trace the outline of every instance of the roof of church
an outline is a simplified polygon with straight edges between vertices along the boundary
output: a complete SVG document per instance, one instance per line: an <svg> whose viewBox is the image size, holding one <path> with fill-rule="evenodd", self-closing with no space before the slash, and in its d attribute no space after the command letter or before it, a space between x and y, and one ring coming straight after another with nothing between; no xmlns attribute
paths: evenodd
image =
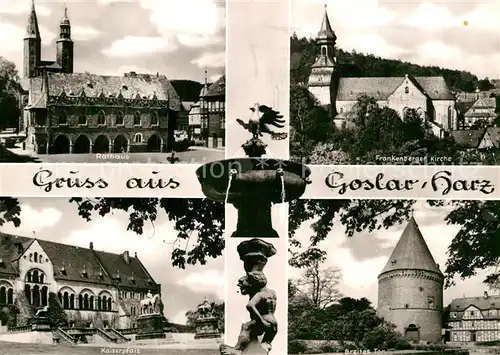
<svg viewBox="0 0 500 355"><path fill-rule="evenodd" d="M40 239L36 239L51 261L54 268L54 276L56 280L88 282L99 284L114 284L120 287L135 288L154 288L158 286L137 257L130 256L127 264L123 255L63 244ZM15 262L22 254L35 240L31 238L0 233L0 257L4 261L4 265L0 267L0 273L4 273L18 275Z"/></svg>
<svg viewBox="0 0 500 355"><path fill-rule="evenodd" d="M207 98L221 96L225 96L225 75L223 75L209 87L206 93L203 97Z"/></svg>
<svg viewBox="0 0 500 355"><path fill-rule="evenodd" d="M179 96L170 82L164 75L159 75L128 73L123 76L110 76L85 73L48 73L49 93L52 96L60 95L63 91L67 96L79 96L84 92L85 96L90 97L97 97L103 94L107 97L116 97L120 94L126 99L133 99L138 95L142 98L152 99L156 94L157 100L162 100L169 101L169 109L180 112L181 104ZM39 77L34 79L42 81L44 77Z"/></svg>
<svg viewBox="0 0 500 355"><path fill-rule="evenodd" d="M487 297L481 296L483 297L466 297L453 299L449 306L450 311L461 312L468 308L472 305L482 311L487 310L494 308L496 309L500 309L500 295L488 295Z"/></svg>
<svg viewBox="0 0 500 355"><path fill-rule="evenodd" d="M26 38L35 38L40 39L40 35L37 17L35 9L34 2L32 2L30 14L28 20L28 24L26 30Z"/></svg>
<svg viewBox="0 0 500 355"><path fill-rule="evenodd" d="M392 253L386 265L382 271L381 274L391 271L404 269L423 270L437 273L442 275L426 243L414 218L411 217Z"/></svg>
<svg viewBox="0 0 500 355"><path fill-rule="evenodd" d="M392 93L401 85L405 77L348 77L339 79L339 86L337 94L337 101L356 101L361 94L365 94L373 98L378 101L382 101L387 100ZM445 81L443 77L439 76L433 77L409 77L431 100L454 100L454 96Z"/></svg>
<svg viewBox="0 0 500 355"><path fill-rule="evenodd" d="M326 9L326 4L325 6L325 10L323 18L320 29L318 32L318 34L317 38L320 39L329 39L336 40L336 36L333 30L332 29Z"/></svg>

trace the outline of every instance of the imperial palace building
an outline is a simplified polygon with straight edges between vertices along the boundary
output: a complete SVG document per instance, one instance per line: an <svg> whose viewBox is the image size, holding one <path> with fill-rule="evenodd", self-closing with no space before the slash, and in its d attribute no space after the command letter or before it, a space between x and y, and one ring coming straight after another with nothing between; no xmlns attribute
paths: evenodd
<svg viewBox="0 0 500 355"><path fill-rule="evenodd" d="M39 239L0 233L0 324L5 327L9 317L9 309L14 307L17 313L16 322L17 327L25 326L41 307L47 306L52 298L51 308L56 303L66 314L69 327L84 328L101 328L128 329L136 327L136 320L140 313L140 302L149 291L153 294L161 294L161 286L156 283L137 255L131 256L128 251L118 254L95 250L92 241L88 248L67 245Z"/></svg>

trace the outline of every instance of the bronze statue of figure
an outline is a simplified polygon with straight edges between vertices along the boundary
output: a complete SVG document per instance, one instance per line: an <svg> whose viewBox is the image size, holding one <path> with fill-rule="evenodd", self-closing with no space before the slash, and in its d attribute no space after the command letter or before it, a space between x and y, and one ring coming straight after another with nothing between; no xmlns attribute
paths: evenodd
<svg viewBox="0 0 500 355"><path fill-rule="evenodd" d="M249 296L249 301L246 307L250 315L250 321L242 325L237 344L233 348L224 344L219 348L222 355L241 355L246 348L253 342L258 342L258 336L263 336L260 345L263 350L266 354L272 349L271 345L277 333L277 322L274 315L276 307L277 300L275 291L267 288L267 279L262 271L252 271L238 280L238 286L242 294Z"/></svg>

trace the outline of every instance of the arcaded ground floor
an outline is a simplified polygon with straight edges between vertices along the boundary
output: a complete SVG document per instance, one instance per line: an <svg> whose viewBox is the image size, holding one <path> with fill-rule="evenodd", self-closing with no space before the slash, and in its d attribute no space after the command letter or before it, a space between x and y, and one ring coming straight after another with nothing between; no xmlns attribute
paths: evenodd
<svg viewBox="0 0 500 355"><path fill-rule="evenodd" d="M9 342L0 342L1 354L17 355L36 354L65 355L106 354L157 354L180 355L219 355L219 350L203 349L171 349L147 347L134 348L131 345L130 348L116 347L84 346L71 346L64 344L51 345L41 344L11 343Z"/></svg>
<svg viewBox="0 0 500 355"><path fill-rule="evenodd" d="M161 152L121 153L93 153L71 154L37 154L31 151L17 147L15 148L4 148L6 152L0 159L1 162L27 162L50 163L155 163L157 164L170 163L168 159L171 157L171 153ZM188 163L199 164L216 160L220 160L224 159L224 149L213 149L202 147L190 147L188 150L175 153L175 157L178 158L177 163Z"/></svg>

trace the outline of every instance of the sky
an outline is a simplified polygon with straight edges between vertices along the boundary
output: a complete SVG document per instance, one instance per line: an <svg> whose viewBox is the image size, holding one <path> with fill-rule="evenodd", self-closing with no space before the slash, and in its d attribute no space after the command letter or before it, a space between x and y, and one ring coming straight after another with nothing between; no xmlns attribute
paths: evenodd
<svg viewBox="0 0 500 355"><path fill-rule="evenodd" d="M37 238L86 248L92 240L95 249L120 254L127 250L132 256L136 251L140 261L144 264L156 282L161 284L164 307L164 315L169 321L180 324L186 324L185 313L189 310L194 310L206 298L220 302L224 299L224 257L209 259L206 265L186 266L185 270L174 268L171 264L170 256L172 249L172 243L176 235L173 223L169 221L166 214L159 214L158 219L154 226L145 226L143 236L127 230L128 216L127 212L117 211L103 218L96 216L92 221L88 222L78 215L76 203L69 203L68 198L20 198L21 210L21 225L17 228L11 223L6 224L0 228L3 233L32 237L34 232Z"/></svg>
<svg viewBox="0 0 500 355"><path fill-rule="evenodd" d="M481 78L488 77L492 79L500 79L500 23L497 18L500 13L500 2L492 0L436 1L408 0L291 0L291 28L300 36L315 37L320 27L326 3L331 25L337 36L337 47L349 51L354 49L358 52L371 54L391 59L399 59L422 65L435 65L451 69L467 70Z"/></svg>
<svg viewBox="0 0 500 355"><path fill-rule="evenodd" d="M338 289L343 296L355 298L367 297L376 308L377 303L378 285L377 278L387 262L407 223L369 233L365 232L356 234L350 238L346 236L344 228L336 220L336 225L329 234L326 241L322 242L321 247L327 251L327 260L324 267L335 267L340 269L342 276ZM429 248L436 262L444 273L447 256L447 249L450 243L459 230L457 226L447 225L444 219L450 211L450 207L431 208L425 201L418 201L414 209L414 217ZM444 305L447 306L454 298L469 297L481 297L485 290L494 295L482 282L487 272L481 270L477 275L465 280L456 279L456 286L444 290ZM297 238L306 245L307 239L311 234L310 222L303 224L297 232ZM289 277L293 279L298 277L302 271L292 268L289 271Z"/></svg>
<svg viewBox="0 0 500 355"><path fill-rule="evenodd" d="M216 80L223 72L225 64L225 2L221 0L126 0L122 1L108 0L51 0L35 0L35 4L42 41L42 60L55 60L56 42L59 31L59 24L64 12L64 3L66 3L71 24L75 50L74 71L108 75L122 75L126 72L135 71L139 73L164 74L170 79L187 79L203 82L206 66L210 82ZM31 0L0 0L0 54L16 64L18 70L22 72L23 39L25 35Z"/></svg>

